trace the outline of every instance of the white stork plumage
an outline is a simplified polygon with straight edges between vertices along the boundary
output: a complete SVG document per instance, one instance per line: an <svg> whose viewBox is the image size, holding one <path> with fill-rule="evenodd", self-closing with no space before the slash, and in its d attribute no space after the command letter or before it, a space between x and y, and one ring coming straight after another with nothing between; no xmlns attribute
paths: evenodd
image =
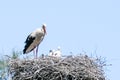
<svg viewBox="0 0 120 80"><path fill-rule="evenodd" d="M54 50L49 50L49 52L48 56L53 57L54 55L55 50L53 49Z"/></svg>
<svg viewBox="0 0 120 80"><path fill-rule="evenodd" d="M43 40L46 33L46 25L44 24L43 23L42 28L39 28L34 31L29 35L28 36L25 42L25 45L23 50L23 54L25 54L31 52L33 50L34 54L36 54L36 59L37 57L38 49L39 45ZM36 51L34 51L35 47L36 49Z"/></svg>
<svg viewBox="0 0 120 80"><path fill-rule="evenodd" d="M55 49L49 51L49 56L52 57L61 58L62 55L60 54L62 54L59 46L57 50L53 50Z"/></svg>
<svg viewBox="0 0 120 80"><path fill-rule="evenodd" d="M54 56L58 58L61 58L61 54L62 54L59 46L55 52L54 50Z"/></svg>

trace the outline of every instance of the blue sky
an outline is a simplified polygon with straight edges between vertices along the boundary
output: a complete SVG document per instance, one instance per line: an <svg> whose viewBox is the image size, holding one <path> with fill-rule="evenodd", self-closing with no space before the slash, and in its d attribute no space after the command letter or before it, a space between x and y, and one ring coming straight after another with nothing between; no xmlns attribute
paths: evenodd
<svg viewBox="0 0 120 80"><path fill-rule="evenodd" d="M47 34L44 40L41 44L39 48L39 56L41 53L48 54L49 50L52 49L57 48L57 46L60 46L62 50L63 55L69 55L71 51L74 54L78 54L83 52L84 51L89 55L95 55L102 56L106 58L108 64L112 64L112 66L107 67L106 71L106 75L112 80L116 80L119 78L120 58L120 27L120 1L118 0L58 0L60 1L54 0L23 0L1 0L0 3L0 37L1 35L0 44L0 52L2 55L9 54L11 53L12 49L22 51L22 50L24 46L24 42L29 33L39 27L44 23L46 23L47 27Z"/></svg>

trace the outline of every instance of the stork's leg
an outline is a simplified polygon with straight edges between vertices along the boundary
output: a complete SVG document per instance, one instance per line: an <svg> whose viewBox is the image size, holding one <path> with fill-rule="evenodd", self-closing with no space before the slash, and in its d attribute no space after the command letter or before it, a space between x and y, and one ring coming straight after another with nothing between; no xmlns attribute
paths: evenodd
<svg viewBox="0 0 120 80"><path fill-rule="evenodd" d="M38 52L39 44L36 49L36 57L37 59Z"/></svg>
<svg viewBox="0 0 120 80"><path fill-rule="evenodd" d="M36 55L35 50L36 49L33 50L34 57L34 59Z"/></svg>

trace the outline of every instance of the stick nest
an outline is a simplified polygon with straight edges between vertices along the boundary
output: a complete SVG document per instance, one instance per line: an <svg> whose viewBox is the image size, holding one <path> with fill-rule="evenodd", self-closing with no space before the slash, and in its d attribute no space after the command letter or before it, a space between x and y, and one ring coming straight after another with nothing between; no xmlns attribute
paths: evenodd
<svg viewBox="0 0 120 80"><path fill-rule="evenodd" d="M91 58L86 55L81 55L77 56L67 56L63 58L48 57L48 56L43 58L33 59L32 60L28 59L13 59L9 61L9 66L8 64L9 71L12 76L12 80L105 80L104 72L103 69L104 63L100 61L100 59Z"/></svg>

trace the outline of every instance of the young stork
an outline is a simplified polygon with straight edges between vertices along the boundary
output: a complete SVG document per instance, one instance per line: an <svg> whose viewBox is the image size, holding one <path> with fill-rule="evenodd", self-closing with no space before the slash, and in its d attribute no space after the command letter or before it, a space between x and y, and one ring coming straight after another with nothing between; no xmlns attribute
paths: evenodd
<svg viewBox="0 0 120 80"><path fill-rule="evenodd" d="M29 35L28 36L25 42L25 45L23 50L23 54L26 54L32 51L33 50L33 52L35 55L37 59L38 49L39 45L42 41L43 40L46 33L46 25L44 24L43 23L42 28L39 28L34 31ZM36 49L36 51L34 51L35 47Z"/></svg>
<svg viewBox="0 0 120 80"><path fill-rule="evenodd" d="M55 49L49 51L49 55L50 57L61 58L62 57L61 53L62 54L59 46L57 50L53 50Z"/></svg>

